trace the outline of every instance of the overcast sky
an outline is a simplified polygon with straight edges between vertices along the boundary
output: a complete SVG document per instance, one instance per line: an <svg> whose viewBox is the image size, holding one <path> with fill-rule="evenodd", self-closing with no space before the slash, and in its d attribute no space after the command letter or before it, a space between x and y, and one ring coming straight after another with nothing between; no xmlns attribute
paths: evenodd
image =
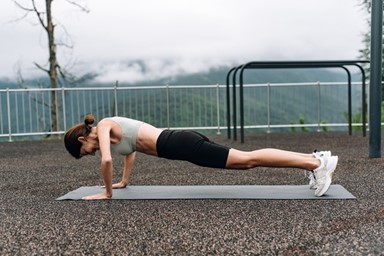
<svg viewBox="0 0 384 256"><path fill-rule="evenodd" d="M83 73L92 71L100 74L98 81L138 81L144 79L150 79L182 72L194 72L203 70L207 67L219 65L238 65L248 61L267 60L312 60L357 59L362 48L362 36L367 30L366 20L368 16L359 5L360 0L109 0L82 0L77 2L88 8L89 14L62 0L53 2L53 14L57 25L56 37L69 44L73 45L73 49L58 48L60 63L75 72ZM48 55L46 35L37 21L35 16L31 14L21 21L12 22L16 19L22 17L23 13L11 0L1 0L0 7L0 77L14 78L19 67L26 77L37 73L33 61L42 65L47 64ZM136 65L128 65L130 60L145 60L150 68L144 75ZM18 0L21 4L30 5L31 0ZM40 4L46 1L36 0Z"/></svg>

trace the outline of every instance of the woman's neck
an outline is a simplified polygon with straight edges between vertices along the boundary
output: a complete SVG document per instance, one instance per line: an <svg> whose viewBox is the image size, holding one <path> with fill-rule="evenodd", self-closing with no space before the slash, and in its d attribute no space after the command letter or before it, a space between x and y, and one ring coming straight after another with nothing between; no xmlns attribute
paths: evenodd
<svg viewBox="0 0 384 256"><path fill-rule="evenodd" d="M91 131L88 136L89 137L93 139L98 140L97 131L96 127L92 127Z"/></svg>

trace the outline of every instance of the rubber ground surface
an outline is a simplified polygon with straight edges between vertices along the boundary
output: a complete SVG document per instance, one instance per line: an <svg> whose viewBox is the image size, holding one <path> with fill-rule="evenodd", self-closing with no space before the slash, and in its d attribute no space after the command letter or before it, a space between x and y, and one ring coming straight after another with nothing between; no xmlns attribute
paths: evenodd
<svg viewBox="0 0 384 256"><path fill-rule="evenodd" d="M355 196L358 200L157 200L135 201L116 200L96 201L54 201L60 196L81 186L102 185L98 156L75 160L67 154L61 141L55 140L42 141L6 142L0 143L0 255L384 255L384 158L368 159L368 138L356 133L351 136L345 133L316 133L257 133L247 134L245 144L228 140L225 135L208 135L216 142L240 149L247 150L271 147L309 153L314 149L331 151L339 157L339 163L333 177L333 183L342 185ZM258 168L244 171L203 168L184 162L167 160L138 154L130 183L134 185L267 185L304 184L308 182L301 170L290 169ZM114 159L114 180L119 181L122 168L122 158L117 155Z"/></svg>

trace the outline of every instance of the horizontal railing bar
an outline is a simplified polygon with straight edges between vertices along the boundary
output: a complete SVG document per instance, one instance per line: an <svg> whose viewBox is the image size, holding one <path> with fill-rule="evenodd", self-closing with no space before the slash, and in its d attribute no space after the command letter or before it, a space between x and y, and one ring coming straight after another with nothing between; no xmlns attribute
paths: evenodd
<svg viewBox="0 0 384 256"><path fill-rule="evenodd" d="M329 124L285 124L265 125L246 125L243 127L248 128L295 128L314 127L347 127L348 125L348 123L333 123ZM353 123L352 126L358 127L362 127L362 123ZM240 126L237 126L237 128L240 128ZM384 123L381 124L384 125Z"/></svg>
<svg viewBox="0 0 384 256"><path fill-rule="evenodd" d="M243 85L244 88L249 87L269 87L267 86L274 87L284 87L303 86L317 86L320 84L317 82L311 82L309 83L265 83L251 84L247 84ZM323 86L344 86L348 84L349 83L343 82L334 82L336 83L328 82L321 82L320 85ZM361 83L359 82L354 82L350 84L353 85L361 85Z"/></svg>
<svg viewBox="0 0 384 256"><path fill-rule="evenodd" d="M56 132L38 132L22 133L12 133L12 137L15 136L19 137L24 136L36 136L53 135L60 135L65 133L65 131L58 131ZM6 134L0 134L0 137L7 137L10 135Z"/></svg>
<svg viewBox="0 0 384 256"><path fill-rule="evenodd" d="M10 89L0 89L0 92L7 92L5 91L14 92L47 92L58 91L62 91L63 88L15 88L17 89L13 88L14 89L8 88Z"/></svg>
<svg viewBox="0 0 384 256"><path fill-rule="evenodd" d="M63 91L92 91L117 90L136 90L159 89L165 89L169 88L176 89L182 89L205 88L225 88L227 85L223 85L217 84L219 85L172 85L150 86L140 86L106 87L88 87L74 88L70 87L50 88L28 88L0 89L0 92L40 92ZM275 87L281 87L304 86L314 86L318 85L318 82L304 82L302 83L267 83L249 84L245 84L244 87L264 87L268 86ZM342 82L321 82L321 86L334 85L345 85L348 83ZM353 82L352 85L360 85L360 82Z"/></svg>
<svg viewBox="0 0 384 256"><path fill-rule="evenodd" d="M0 89L0 92L40 92L63 91L61 90L68 91L93 91L114 90L137 90L160 89L165 89L169 88L178 89L186 89L191 88L189 89L198 88L224 88L227 86L223 85L168 85L170 86L164 85L160 85L162 86L140 86L106 87L88 87L74 88L70 87L50 88L28 88Z"/></svg>

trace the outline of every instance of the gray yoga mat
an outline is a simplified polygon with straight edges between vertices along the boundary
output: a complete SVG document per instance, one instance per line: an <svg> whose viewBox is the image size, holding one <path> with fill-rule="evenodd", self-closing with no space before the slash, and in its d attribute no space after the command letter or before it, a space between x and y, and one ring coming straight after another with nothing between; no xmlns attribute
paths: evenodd
<svg viewBox="0 0 384 256"><path fill-rule="evenodd" d="M341 185L332 185L324 196L320 197L316 197L313 190L309 189L308 185L198 185L194 186L186 185L158 185L154 186L150 185L144 186L129 186L123 189L114 189L112 199L129 200L157 200L162 199L166 200L179 199L241 199L281 199L285 200L306 199L314 200L335 199L354 199L356 198ZM91 187L81 187L58 198L55 200L81 200L82 197L103 192L105 188L95 186Z"/></svg>

